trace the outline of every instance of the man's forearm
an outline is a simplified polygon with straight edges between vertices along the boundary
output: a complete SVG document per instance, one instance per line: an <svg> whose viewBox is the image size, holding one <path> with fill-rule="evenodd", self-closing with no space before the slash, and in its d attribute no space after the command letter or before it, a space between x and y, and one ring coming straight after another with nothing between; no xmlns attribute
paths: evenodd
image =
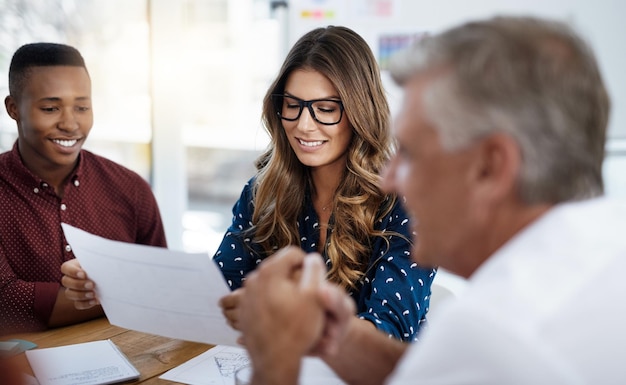
<svg viewBox="0 0 626 385"><path fill-rule="evenodd" d="M61 287L58 292L57 297L52 313L48 322L48 327L58 327L81 322L100 317L104 315L104 312L101 306L95 306L89 309L83 310L79 310L74 307L74 303L66 298L64 293L65 289Z"/></svg>
<svg viewBox="0 0 626 385"><path fill-rule="evenodd" d="M409 345L400 341L390 338L375 328L369 322L354 318L347 334L342 341L337 352L331 355L321 357L341 378L349 384L382 384L393 370Z"/></svg>
<svg viewBox="0 0 626 385"><path fill-rule="evenodd" d="M297 385L299 382L299 375L301 363L301 358L295 357L284 357L284 359L276 359L276 357L269 357L273 358L266 363L262 362L255 362L251 384L254 385Z"/></svg>

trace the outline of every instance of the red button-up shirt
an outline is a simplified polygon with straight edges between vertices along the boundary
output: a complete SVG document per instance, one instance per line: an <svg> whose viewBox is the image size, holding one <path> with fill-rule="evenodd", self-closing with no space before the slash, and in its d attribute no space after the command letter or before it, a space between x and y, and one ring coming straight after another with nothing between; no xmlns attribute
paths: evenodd
<svg viewBox="0 0 626 385"><path fill-rule="evenodd" d="M149 184L136 173L118 164L85 150L81 151L78 165L68 180L62 198L56 195L53 188L44 181L30 172L23 164L16 144L11 151L0 154L0 332L34 331L45 329L55 303L62 275L60 269L62 263L74 257L61 228L63 222L109 239L149 245L166 247L166 239L158 207Z"/></svg>

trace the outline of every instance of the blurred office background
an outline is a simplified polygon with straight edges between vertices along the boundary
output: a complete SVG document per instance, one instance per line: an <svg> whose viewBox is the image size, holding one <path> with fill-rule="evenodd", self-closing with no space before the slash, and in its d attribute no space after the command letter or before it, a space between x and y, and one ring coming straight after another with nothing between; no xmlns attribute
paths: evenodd
<svg viewBox="0 0 626 385"><path fill-rule="evenodd" d="M509 12L549 16L569 21L583 33L595 48L613 101L605 175L608 195L626 199L626 71L626 24L622 20L626 6L621 0L444 0L438 1L408 0L0 0L0 94L8 95L7 72L12 53L22 44L35 41L63 42L76 46L83 53L92 78L95 124L85 148L110 158L136 171L151 183L160 206L170 246L181 251L213 253L231 219L230 211L244 184L254 172L253 161L267 145L267 137L260 124L261 100L291 44L306 31L319 25L340 24L352 27L366 38L379 59L393 112L397 110L400 93L390 81L384 67L389 56L412 40L470 18ZM10 149L16 138L15 124L3 111L0 115L0 152Z"/></svg>

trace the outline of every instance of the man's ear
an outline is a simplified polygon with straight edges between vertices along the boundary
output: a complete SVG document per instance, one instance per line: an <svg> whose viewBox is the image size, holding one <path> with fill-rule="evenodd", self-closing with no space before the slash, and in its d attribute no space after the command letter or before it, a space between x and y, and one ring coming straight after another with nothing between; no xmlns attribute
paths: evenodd
<svg viewBox="0 0 626 385"><path fill-rule="evenodd" d="M12 119L18 121L19 119L19 111L16 103L14 98L10 95L5 97L5 107L8 114Z"/></svg>
<svg viewBox="0 0 626 385"><path fill-rule="evenodd" d="M499 200L517 194L517 181L522 162L521 153L519 146L515 140L510 136L502 133L495 133L488 136L482 140L478 149L479 155L476 165L474 177L478 188L478 193L493 200Z"/></svg>

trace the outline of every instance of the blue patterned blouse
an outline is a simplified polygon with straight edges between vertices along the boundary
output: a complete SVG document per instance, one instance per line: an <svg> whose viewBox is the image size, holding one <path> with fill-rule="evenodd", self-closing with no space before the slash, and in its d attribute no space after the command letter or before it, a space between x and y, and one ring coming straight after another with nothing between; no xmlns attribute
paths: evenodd
<svg viewBox="0 0 626 385"><path fill-rule="evenodd" d="M377 328L398 339L405 341L414 341L425 322L429 304L430 286L437 270L420 268L410 259L411 245L407 240L412 238L408 215L397 201L390 214L374 226L379 230L387 232L397 232L408 239L393 235L389 239L389 248L382 238L376 237L373 241L371 259L365 275L355 290L349 293L357 304L357 315L374 323ZM250 227L253 210L252 179L245 186L239 199L233 207L233 220L222 241L214 257L232 290L241 287L246 274L254 269L261 260L258 256L258 251L248 238L242 237L242 231ZM305 209L298 221L302 249L307 252L316 252L319 239L319 229L318 218L311 202L307 202ZM324 255L328 266L331 261Z"/></svg>

